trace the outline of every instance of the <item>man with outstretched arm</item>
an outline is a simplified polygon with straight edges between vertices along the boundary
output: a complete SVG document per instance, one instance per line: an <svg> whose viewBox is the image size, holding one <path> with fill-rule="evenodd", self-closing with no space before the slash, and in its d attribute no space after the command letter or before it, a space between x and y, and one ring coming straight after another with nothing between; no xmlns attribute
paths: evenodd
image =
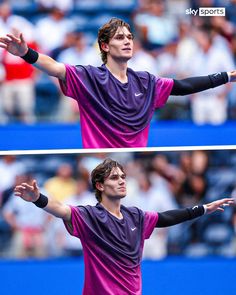
<svg viewBox="0 0 236 295"><path fill-rule="evenodd" d="M222 85L228 82L232 82L236 80L236 71L215 73L208 76L196 77L179 80L157 77L147 72L137 72L127 67L128 60L132 58L133 52L133 36L129 24L120 19L112 18L109 22L103 25L98 32L98 42L101 54L103 65L99 67L76 65L78 66L68 65L60 63L45 55L39 53L28 47L22 34L17 37L11 34L0 37L0 46L13 54L22 58L47 74L58 78L60 83L61 88L64 94L75 99L79 105L81 125L83 148L108 148L143 147L147 146L150 123L155 110L164 106L170 94L171 95L185 95L194 93Z"/></svg>
<svg viewBox="0 0 236 295"><path fill-rule="evenodd" d="M83 295L130 294L141 295L142 290L141 281L141 273L140 266L144 241L149 238L155 227L165 227L173 225L208 214L212 213L217 210L224 211L224 207L234 204L234 199L230 198L221 199L208 204L196 206L189 208L166 211L161 213L157 212L145 212L136 207L126 207L121 204L121 199L126 196L126 176L123 167L117 162L110 159L106 159L93 170L91 174L92 185L95 191L95 195L98 202L96 206L71 206L62 204L41 194L35 181L30 185L26 183L16 186L15 191L15 195L29 202L33 202L37 206L57 217L63 219L67 231L72 235L79 238L83 246L85 269L85 281L83 291Z"/></svg>

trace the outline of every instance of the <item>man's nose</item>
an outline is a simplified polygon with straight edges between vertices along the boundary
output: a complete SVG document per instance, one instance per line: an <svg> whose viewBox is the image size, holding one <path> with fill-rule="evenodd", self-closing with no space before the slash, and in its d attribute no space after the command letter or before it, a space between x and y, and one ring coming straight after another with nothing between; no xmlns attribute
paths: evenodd
<svg viewBox="0 0 236 295"><path fill-rule="evenodd" d="M120 184L125 183L125 179L124 179L120 177L119 180L119 182Z"/></svg>
<svg viewBox="0 0 236 295"><path fill-rule="evenodd" d="M124 40L125 44L130 44L130 38L129 40L128 36L125 36Z"/></svg>

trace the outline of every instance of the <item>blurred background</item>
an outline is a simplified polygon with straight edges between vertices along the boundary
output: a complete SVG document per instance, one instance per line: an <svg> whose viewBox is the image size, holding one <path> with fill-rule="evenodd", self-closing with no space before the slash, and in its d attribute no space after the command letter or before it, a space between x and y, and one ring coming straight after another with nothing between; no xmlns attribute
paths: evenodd
<svg viewBox="0 0 236 295"><path fill-rule="evenodd" d="M189 76L204 75L220 71L230 71L235 68L236 58L236 1L210 0L123 0L119 1L111 0L20 0L0 1L0 36L10 32L17 35L22 31L30 46L46 54L63 63L100 66L101 61L96 39L98 29L112 17L119 17L130 23L135 36L134 56L130 61L129 66L136 70L146 70L157 76L181 79ZM0 132L4 132L3 127L14 126L16 135L19 130L15 127L20 125L24 132L30 130L38 130L37 127L45 124L44 134L53 126L56 130L60 131L61 124L72 127L79 125L79 113L78 108L74 101L63 96L58 86L58 81L43 74L19 58L13 56L1 49L0 54ZM164 122L161 128L172 128L171 121L177 129L183 123L192 123L191 128L201 125L224 126L230 121L235 122L236 114L236 85L228 84L212 90L193 95L181 97L171 97L165 107L157 112L152 121L154 127L156 122ZM186 9L204 7L226 7L226 16L201 17L188 14ZM152 137L156 135L155 128L150 128ZM24 144L31 149L30 141ZM7 149L6 145L1 149Z"/></svg>
<svg viewBox="0 0 236 295"><path fill-rule="evenodd" d="M82 288L83 280L83 252L79 240L69 235L66 231L62 221L51 216L35 206L18 198L13 196L13 190L16 185L22 182L30 182L36 178L41 192L64 203L75 205L96 204L90 181L90 172L107 157L114 159L123 164L127 175L128 194L122 203L128 206L136 206L144 210L163 212L171 209L187 207L210 202L220 198L236 195L236 151L232 150L193 150L195 151L147 152L128 152L81 154L35 155L7 155L1 156L0 163L0 255L1 259L0 272L3 284L8 290L7 294L15 294L14 288L26 288L31 295L39 277L32 275L35 271L43 276L49 277L46 285L42 284L32 294L38 294L39 290L45 294L71 294L75 291ZM206 273L201 282L192 294L207 294L198 292L205 285L216 293L223 289L216 285L211 286L206 282L222 276L222 282L227 281L235 274L236 240L236 207L226 208L224 213L218 212L182 224L167 228L155 230L150 239L146 241L143 258L144 294L157 294L156 289L171 295L174 288L186 289L186 295L192 282L196 282L197 277ZM9 285L13 272L17 284L9 289ZM234 285L220 285L231 291L236 290ZM70 284L71 276L77 278L76 285ZM66 287L68 282L70 291L63 293ZM47 287L56 293L43 291ZM29 277L30 281L23 279ZM160 279L160 284L155 282ZM169 280L173 283L170 287Z"/></svg>

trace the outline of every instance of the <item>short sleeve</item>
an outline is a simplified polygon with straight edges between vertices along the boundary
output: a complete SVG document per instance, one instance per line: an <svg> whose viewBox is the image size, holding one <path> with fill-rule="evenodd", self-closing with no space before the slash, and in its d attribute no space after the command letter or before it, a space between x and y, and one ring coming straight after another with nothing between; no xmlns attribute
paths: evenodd
<svg viewBox="0 0 236 295"><path fill-rule="evenodd" d="M64 220L63 221L65 226L68 232L73 236L80 238L83 230L84 224L83 226L83 221L79 207L76 207L70 206L71 210L71 220L72 221L68 222Z"/></svg>
<svg viewBox="0 0 236 295"><path fill-rule="evenodd" d="M145 212L144 219L144 239L148 239L152 233L157 223L158 219L158 213L156 212Z"/></svg>
<svg viewBox="0 0 236 295"><path fill-rule="evenodd" d="M66 81L61 81L63 80L59 79L59 84L62 91L64 95L68 96L72 98L77 99L79 95L80 92L82 91L83 83L81 79L80 70L81 72L83 68L70 65L65 65L66 69Z"/></svg>
<svg viewBox="0 0 236 295"><path fill-rule="evenodd" d="M160 108L164 106L165 105L173 87L174 82L173 79L167 78L161 78L157 77L155 88L155 108Z"/></svg>

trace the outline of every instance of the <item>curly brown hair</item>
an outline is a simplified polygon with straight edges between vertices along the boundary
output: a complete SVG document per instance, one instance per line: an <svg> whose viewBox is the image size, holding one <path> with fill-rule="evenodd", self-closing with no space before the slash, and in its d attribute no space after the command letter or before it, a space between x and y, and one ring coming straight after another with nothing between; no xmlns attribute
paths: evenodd
<svg viewBox="0 0 236 295"><path fill-rule="evenodd" d="M105 52L102 48L102 44L104 43L108 44L110 40L115 34L118 28L121 27L126 27L131 33L131 30L130 25L123 20L118 18L111 18L109 22L106 23L99 29L98 34L98 42L102 60L105 65L107 62L107 52Z"/></svg>
<svg viewBox="0 0 236 295"><path fill-rule="evenodd" d="M124 174L124 170L123 166L116 161L113 160L109 158L107 158L100 164L91 172L91 180L93 188L95 191L95 196L98 202L101 202L102 198L101 193L101 191L96 188L96 183L104 183L104 181L110 174L113 168L118 167Z"/></svg>

